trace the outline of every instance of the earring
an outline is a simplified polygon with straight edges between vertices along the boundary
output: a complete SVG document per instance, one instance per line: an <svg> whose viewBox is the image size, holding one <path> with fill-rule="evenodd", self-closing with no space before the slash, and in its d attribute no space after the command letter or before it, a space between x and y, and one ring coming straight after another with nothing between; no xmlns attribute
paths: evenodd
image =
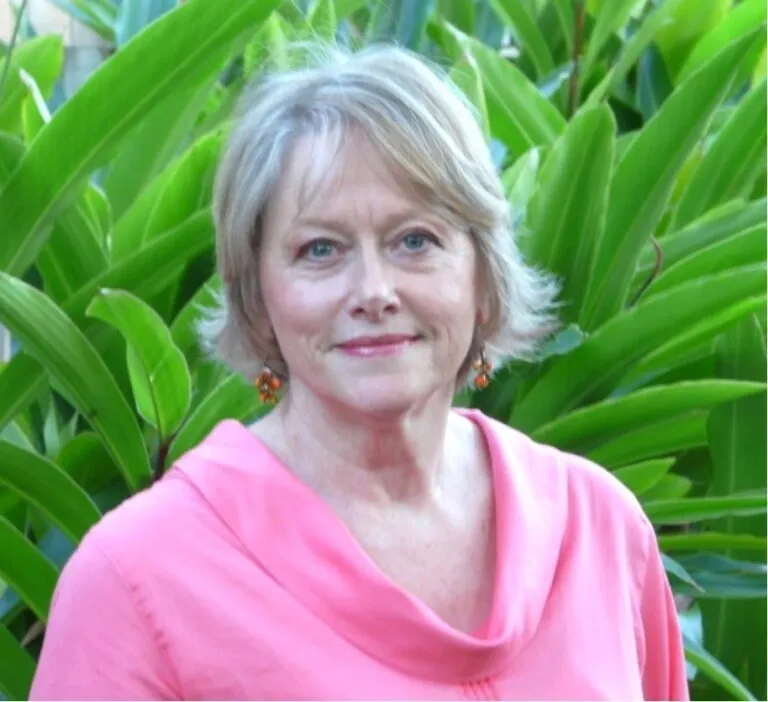
<svg viewBox="0 0 768 702"><path fill-rule="evenodd" d="M474 380L474 384L477 389L484 389L488 387L491 381L490 373L492 369L492 365L488 361L483 347L480 351L479 359L474 362L473 367L477 372L477 374Z"/></svg>
<svg viewBox="0 0 768 702"><path fill-rule="evenodd" d="M259 388L260 398L262 403L276 403L276 397L275 393L282 388L283 384L279 377L267 366L265 366L256 380L255 385Z"/></svg>

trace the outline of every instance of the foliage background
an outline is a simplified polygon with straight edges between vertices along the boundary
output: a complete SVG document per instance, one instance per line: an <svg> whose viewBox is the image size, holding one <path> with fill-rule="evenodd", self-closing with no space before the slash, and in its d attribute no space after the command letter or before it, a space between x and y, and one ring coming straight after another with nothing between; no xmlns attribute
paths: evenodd
<svg viewBox="0 0 768 702"><path fill-rule="evenodd" d="M58 573L77 543L102 514L145 486L224 416L250 422L265 411L254 388L204 359L193 335L194 320L216 289L210 198L211 178L238 94L259 71L295 61L288 44L302 38L332 39L351 46L392 39L441 63L473 102L494 152L529 260L559 274L563 281L563 326L535 363L505 366L489 390L457 396L456 403L475 406L539 439L597 460L633 489L656 526L683 623L692 695L697 699L766 699L766 109L765 0L320 0L293 2L267 0L54 0L104 38L108 59L71 95L62 90L63 47L59 36L38 36L21 13L12 45L0 47L0 311L0 320L15 336L15 355L0 371L0 690L9 698L26 698Z"/></svg>

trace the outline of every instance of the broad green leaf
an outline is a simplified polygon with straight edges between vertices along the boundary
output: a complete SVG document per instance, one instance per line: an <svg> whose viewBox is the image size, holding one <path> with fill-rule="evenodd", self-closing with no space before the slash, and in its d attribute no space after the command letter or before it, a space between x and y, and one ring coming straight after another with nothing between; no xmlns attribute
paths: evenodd
<svg viewBox="0 0 768 702"><path fill-rule="evenodd" d="M677 206L672 223L673 228L681 228L709 210L730 200L749 196L758 177L765 173L766 143L766 124L768 117L766 106L766 81L762 80L740 103L721 130L696 169Z"/></svg>
<svg viewBox="0 0 768 702"><path fill-rule="evenodd" d="M656 42L663 54L672 76L677 76L688 55L701 37L717 25L724 19L733 0L708 0L705 4L699 0L683 0L674 10L671 15L671 20L657 35Z"/></svg>
<svg viewBox="0 0 768 702"><path fill-rule="evenodd" d="M555 107L539 93L535 85L529 81L521 71L486 45L460 32L453 27L449 27L451 33L465 51L474 56L483 78L490 125L492 134L508 148L512 156L520 156L532 147L551 144L566 127L565 120Z"/></svg>
<svg viewBox="0 0 768 702"><path fill-rule="evenodd" d="M487 141L491 139L490 127L481 73L473 56L466 51L453 67L449 76L452 82L461 89L475 109L479 122Z"/></svg>
<svg viewBox="0 0 768 702"><path fill-rule="evenodd" d="M694 410L707 410L727 402L750 395L765 392L765 383L721 380L705 380L703 381L683 382L667 386L656 386L639 390L617 398L611 398L596 404L573 411L535 430L532 435L537 441L554 445L567 450L584 450L596 444L628 431L640 428L644 425L663 421Z"/></svg>
<svg viewBox="0 0 768 702"><path fill-rule="evenodd" d="M191 395L191 379L184 356L172 340L170 332L159 315L141 300L125 291L103 289L93 300L87 310L88 316L98 318L116 328L126 340L128 365L137 409L144 419L156 428L163 443L170 439L182 423L189 407Z"/></svg>
<svg viewBox="0 0 768 702"><path fill-rule="evenodd" d="M652 43L646 50L640 59L638 67L637 90L637 103L639 110L645 121L650 120L668 98L672 91L673 87L661 54Z"/></svg>
<svg viewBox="0 0 768 702"><path fill-rule="evenodd" d="M692 350L696 350L706 343L711 344L719 333L764 308L766 303L766 295L751 297L705 317L696 322L682 333L667 341L662 340L657 348L638 361L628 376L621 381L630 383L639 378L658 375L672 369L689 358ZM755 266L750 266L734 271L751 269ZM763 281L766 274L763 270Z"/></svg>
<svg viewBox="0 0 768 702"><path fill-rule="evenodd" d="M645 460L696 448L706 446L706 414L702 412L691 412L687 414L680 414L660 423L645 425L638 429L623 434L602 444L599 448L590 451L585 455L593 461L610 469ZM658 485L648 491L656 489Z"/></svg>
<svg viewBox="0 0 768 702"><path fill-rule="evenodd" d="M675 458L661 458L624 466L613 471L613 475L617 478L636 495L641 495L658 483L669 471L675 462Z"/></svg>
<svg viewBox="0 0 768 702"><path fill-rule="evenodd" d="M766 200L745 203L740 201L731 202L716 208L695 220L680 231L670 233L658 240L663 256L663 270L667 270L685 258L696 253L700 250L738 233L758 227L765 229ZM634 283L637 287L647 279L656 264L656 255L653 247L646 245L639 262Z"/></svg>
<svg viewBox="0 0 768 702"><path fill-rule="evenodd" d="M530 431L579 406L589 399L604 397L612 390L615 383L636 363L666 342L701 328L709 316L716 315L743 301L759 295L765 291L765 267L756 265L702 278L653 297L618 315L595 332L568 355L555 359L536 384L515 408L512 417L514 426L524 431Z"/></svg>
<svg viewBox="0 0 768 702"><path fill-rule="evenodd" d="M189 366L193 367L199 357L200 351L199 339L197 332L197 324L201 320L204 310L213 308L218 303L218 293L221 287L221 282L217 275L210 278L185 305L176 316L170 328L173 341L182 352L187 360Z"/></svg>
<svg viewBox="0 0 768 702"><path fill-rule="evenodd" d="M335 9L334 0L314 0L307 17L309 24L312 28L313 36L318 39L328 41L332 41L336 33L337 18Z"/></svg>
<svg viewBox="0 0 768 702"><path fill-rule="evenodd" d="M526 257L531 263L557 275L562 284L559 299L566 303L560 314L564 323L574 322L578 318L586 293L594 247L601 238L607 211L614 143L615 123L610 109L604 105L589 111L579 113L549 150L538 177L537 188L528 204L524 227L530 234L522 242Z"/></svg>
<svg viewBox="0 0 768 702"><path fill-rule="evenodd" d="M712 573L705 571L695 571L695 577L700 589L690 587L688 583L684 583L674 588L680 594L697 597L703 610L711 603L725 600L737 606L747 607L751 604L759 604L760 599L765 600L767 593L765 573L756 574L752 573ZM740 632L744 632L743 623ZM748 624L754 623L747 619Z"/></svg>
<svg viewBox="0 0 768 702"><path fill-rule="evenodd" d="M110 44L114 44L116 40L114 27L117 16L117 7L109 0L48 0L52 4L69 14L78 21L98 34L103 39Z"/></svg>
<svg viewBox="0 0 768 702"><path fill-rule="evenodd" d="M213 244L213 226L210 210L204 210L162 236L158 236L145 246L124 259L87 284L63 305L63 310L75 319L84 318L85 309L100 287L125 289L144 299L161 290L168 284L168 278L179 266L210 249ZM26 352L17 353L8 367L0 376L0 396L4 401L0 405L0 428L6 425L44 389L46 377L43 367ZM104 343L95 339L97 350L103 351Z"/></svg>
<svg viewBox="0 0 768 702"><path fill-rule="evenodd" d="M68 398L99 434L120 468L127 483L134 490L140 489L150 477L149 463L143 439L134 415L112 376L94 347L63 311L41 292L18 279L0 272L0 320L23 344L25 349L40 361Z"/></svg>
<svg viewBox="0 0 768 702"><path fill-rule="evenodd" d="M740 517L766 513L766 494L739 494L721 497L689 497L682 499L648 502L644 504L644 509L648 517L656 524L682 524L725 517Z"/></svg>
<svg viewBox="0 0 768 702"><path fill-rule="evenodd" d="M681 581L691 586L696 591L701 591L702 589L697 583L686 569L679 563L670 557L664 554L661 554L661 558L666 572L674 576Z"/></svg>
<svg viewBox="0 0 768 702"><path fill-rule="evenodd" d="M27 700L36 668L36 661L21 645L6 627L0 623L0 690L11 700Z"/></svg>
<svg viewBox="0 0 768 702"><path fill-rule="evenodd" d="M583 79L587 79L601 51L610 37L621 29L628 22L637 3L637 0L612 0L601 5L596 18L595 24L587 44L587 51L582 61L582 73Z"/></svg>
<svg viewBox="0 0 768 702"><path fill-rule="evenodd" d="M21 132L21 106L29 91L20 76L21 69L33 77L40 90L46 98L49 98L62 69L64 54L62 37L54 35L46 35L29 40L17 46L12 55L7 81L0 102L0 130L17 133ZM6 60L0 61L0 75L5 68Z"/></svg>
<svg viewBox="0 0 768 702"><path fill-rule="evenodd" d="M540 167L541 153L539 148L534 148L521 156L508 168L502 173L502 182L511 210L514 220L523 220L529 203L536 186Z"/></svg>
<svg viewBox="0 0 768 702"><path fill-rule="evenodd" d="M0 516L0 569L0 575L20 596L29 606L38 618L43 622L47 621L49 607L58 576L55 566L6 519Z"/></svg>
<svg viewBox="0 0 768 702"><path fill-rule="evenodd" d="M713 26L696 44L688 56L678 76L678 81L683 81L702 66L724 47L741 36L761 26L766 21L766 3L762 0L744 0L734 6L723 20Z"/></svg>
<svg viewBox="0 0 768 702"><path fill-rule="evenodd" d="M244 54L244 73L249 78L258 71L264 69L271 69L284 70L290 68L290 59L288 53L289 44L297 30L280 13L272 13L262 24L246 47ZM301 25L307 33L311 33L311 27L304 24L304 18Z"/></svg>
<svg viewBox="0 0 768 702"><path fill-rule="evenodd" d="M698 670L725 690L738 700L752 700L756 699L749 689L716 658L702 647L688 639L684 639L685 659L694 665Z"/></svg>
<svg viewBox="0 0 768 702"><path fill-rule="evenodd" d="M82 285L106 268L106 259L100 243L100 234L95 232L85 204L85 194L63 213L55 223L49 240L40 252L35 265L43 278L45 291L57 302L64 300ZM24 155L24 144L9 137L4 139L0 151L0 190Z"/></svg>
<svg viewBox="0 0 768 702"><path fill-rule="evenodd" d="M73 97L58 109L50 122L34 141L0 195L0 220L6 233L0 252L0 270L15 274L25 272L45 242L49 221L90 173L110 157L122 139L159 101L173 91L184 89L216 71L223 59L241 46L276 5L276 0L219 0L215 3L204 0L189 1L164 15L99 67Z"/></svg>
<svg viewBox="0 0 768 702"><path fill-rule="evenodd" d="M640 27L626 42L618 59L606 76L590 93L583 105L583 109L588 109L597 105L617 86L621 83L636 65L638 61L657 34L670 20L670 14L682 0L666 0L658 6L645 18Z"/></svg>
<svg viewBox="0 0 768 702"><path fill-rule="evenodd" d="M703 532L689 532L678 534L663 534L658 537L659 546L665 551L713 551L722 550L729 551L734 549L741 550L751 550L764 554L768 546L768 538L761 536L754 536L750 534L735 534L707 531Z"/></svg>
<svg viewBox="0 0 768 702"><path fill-rule="evenodd" d="M554 71L555 65L547 43L536 23L535 18L519 0L491 0L491 5L500 18L511 27L518 42L531 59L537 71L539 77L545 76ZM461 29L470 35L472 31Z"/></svg>
<svg viewBox="0 0 768 702"><path fill-rule="evenodd" d="M155 236L177 226L209 205L216 166L223 143L224 133L218 129L215 133L205 135L148 185L115 224L111 238L111 255L113 261L117 261L136 252Z"/></svg>
<svg viewBox="0 0 768 702"><path fill-rule="evenodd" d="M172 463L204 439L217 423L226 419L233 419L241 421L252 421L268 411L268 407L261 403L258 392L239 375L231 375L206 396L188 419L177 435L168 453L168 465Z"/></svg>
<svg viewBox="0 0 768 702"><path fill-rule="evenodd" d="M736 234L729 238L701 249L673 266L667 268L651 285L645 294L646 298L706 275L761 262L766 260L767 253L765 224Z"/></svg>
<svg viewBox="0 0 768 702"><path fill-rule="evenodd" d="M121 46L142 30L149 24L176 5L176 0L121 0L114 24L117 44Z"/></svg>
<svg viewBox="0 0 768 702"><path fill-rule="evenodd" d="M157 105L147 117L143 119L125 139L119 152L111 163L103 186L111 203L115 218L119 219L140 195L145 186L161 173L176 156L179 149L184 146L212 88L214 78L207 77L202 83L193 85L187 89L175 92Z"/></svg>
<svg viewBox="0 0 768 702"><path fill-rule="evenodd" d="M20 76L27 90L27 94L22 102L21 111L21 129L25 142L29 143L36 137L39 132L51 119L51 115L42 92L33 76L20 69Z"/></svg>
<svg viewBox="0 0 768 702"><path fill-rule="evenodd" d="M81 431L65 444L56 459L56 464L90 495L95 495L107 489L109 485L120 479L120 473L112 458L106 450L98 435L89 431Z"/></svg>
<svg viewBox="0 0 768 702"><path fill-rule="evenodd" d="M469 35L473 35L474 19L474 4L473 0L436 0L436 13L440 19L454 26L462 32Z"/></svg>
<svg viewBox="0 0 768 702"><path fill-rule="evenodd" d="M751 35L728 47L675 91L633 141L616 169L612 185L607 220L603 236L597 248L586 305L580 318L582 329L594 330L604 323L624 305L640 253L657 225L674 185L677 173L707 127L709 118L729 88L735 67L754 39Z"/></svg>
<svg viewBox="0 0 768 702"><path fill-rule="evenodd" d="M663 500L683 498L690 493L693 487L692 480L684 476L672 473L669 473L661 478L658 482L641 495L640 499L642 503L650 502L658 500Z"/></svg>
<svg viewBox="0 0 768 702"><path fill-rule="evenodd" d="M766 395L749 397L719 407L711 413L707 429L713 470L709 495L726 496L748 490L766 491L766 462L768 451L766 436ZM714 601L702 603L706 647L732 670L748 669L764 666L766 651L766 604L764 599L753 602ZM766 381L766 356L765 337L755 317L751 317L730 328L718 338L715 345L717 376L761 382ZM732 535L749 535L763 539L766 534L766 518L762 515L745 519L725 518L709 525L712 529ZM765 562L765 554L735 549L727 552L737 558ZM751 672L747 681L757 694L764 695L765 677Z"/></svg>
<svg viewBox="0 0 768 702"><path fill-rule="evenodd" d="M0 482L15 491L41 511L68 536L77 544L86 533L101 517L99 510L85 491L81 488L60 468L54 463L28 450L22 449L0 440Z"/></svg>

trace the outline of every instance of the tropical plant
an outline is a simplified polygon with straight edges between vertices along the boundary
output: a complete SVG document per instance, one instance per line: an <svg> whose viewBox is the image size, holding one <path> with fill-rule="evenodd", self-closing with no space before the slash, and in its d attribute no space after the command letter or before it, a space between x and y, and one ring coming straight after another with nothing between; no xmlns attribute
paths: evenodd
<svg viewBox="0 0 768 702"><path fill-rule="evenodd" d="M103 513L146 486L225 416L250 422L266 411L253 387L207 360L196 343L194 321L219 287L213 271L212 177L235 101L247 81L265 67L288 65L292 40L319 37L358 46L382 39L394 39L443 63L477 109L498 164L529 260L561 277L563 326L534 363L511 363L499 370L490 389L456 397L456 403L475 406L540 440L595 459L633 490L654 523L680 607L692 693L699 699L766 697L766 189L765 2L761 0L668 0L437 0L433 2L325 0L299 4L274 0L191 0L154 18L114 52L76 93L49 115L48 99L63 67L63 49L58 36L33 37L9 49L0 69L0 255L0 318L19 346L0 374L0 689L11 698L26 698L58 572L85 533ZM131 0L55 0L112 28Z"/></svg>

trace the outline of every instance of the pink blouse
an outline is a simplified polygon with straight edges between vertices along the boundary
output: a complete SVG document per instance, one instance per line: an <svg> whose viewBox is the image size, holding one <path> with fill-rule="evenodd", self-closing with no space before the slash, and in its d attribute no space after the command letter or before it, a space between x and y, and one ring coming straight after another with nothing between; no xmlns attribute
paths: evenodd
<svg viewBox="0 0 768 702"><path fill-rule="evenodd" d="M182 457L160 482L114 509L89 533L65 567L57 587L31 699L299 699L338 700L495 699L688 700L685 665L675 608L652 528L631 492L603 469L586 460L540 444L477 411L460 410L482 428L491 457L496 500L498 556L492 609L486 625L473 636L452 629L416 598L393 584L374 564L327 505L292 475L244 425L230 419L219 424L200 445Z"/></svg>

